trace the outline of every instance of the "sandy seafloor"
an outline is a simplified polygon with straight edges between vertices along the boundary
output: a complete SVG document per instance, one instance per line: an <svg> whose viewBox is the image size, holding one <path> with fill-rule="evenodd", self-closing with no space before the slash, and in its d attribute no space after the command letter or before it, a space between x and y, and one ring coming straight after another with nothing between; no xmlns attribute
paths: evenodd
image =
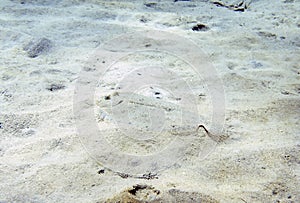
<svg viewBox="0 0 300 203"><path fill-rule="evenodd" d="M0 186L0 202L191 202L300 202L300 144L299 140L300 130L300 69L299 64L300 54L300 0L254 0L244 12L237 12L224 7L219 7L206 0L177 1L165 0L142 1L54 0L1 0L0 5ZM150 180L131 177L123 177L101 165L91 158L82 145L78 135L73 113L73 97L76 83L89 58L99 46L115 37L125 33L146 30L161 30L192 40L205 53L216 70L223 83L225 98L224 134L229 137L218 145L203 161L187 154L176 164L158 173L156 178ZM185 65L179 61L166 56L151 61L149 56L139 56L130 61L126 59L120 64L165 62L184 75L187 80L194 76L189 72L185 72ZM201 85L191 83L203 116L211 113L210 96ZM35 57L31 57L28 45L42 38L48 39L51 46L48 50L43 50ZM104 95L110 94L117 75L112 74L101 86L107 91L97 98L100 105ZM107 124L108 139L118 141L118 137L109 137L110 126L104 118L97 121ZM192 28L199 22L209 28L193 32ZM134 151L135 147L126 146L126 140L122 140L121 147L125 150ZM137 146L139 151L143 151L143 146ZM223 1L228 4L235 1ZM198 126L196 122L191 126Z"/></svg>

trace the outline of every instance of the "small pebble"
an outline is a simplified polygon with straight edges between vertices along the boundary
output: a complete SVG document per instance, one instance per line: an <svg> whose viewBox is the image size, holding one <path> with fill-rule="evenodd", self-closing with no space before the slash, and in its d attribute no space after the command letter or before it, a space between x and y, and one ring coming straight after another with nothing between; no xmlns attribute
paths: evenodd
<svg viewBox="0 0 300 203"><path fill-rule="evenodd" d="M33 58L37 57L42 54L48 52L52 46L52 42L48 39L46 38L42 38L35 41L33 41L28 44L24 47L24 50L27 51L28 57Z"/></svg>
<svg viewBox="0 0 300 203"><path fill-rule="evenodd" d="M192 27L193 32L194 31L207 31L209 29L206 25L202 24L198 24Z"/></svg>
<svg viewBox="0 0 300 203"><path fill-rule="evenodd" d="M98 172L98 174L102 174L106 171L104 169L100 169Z"/></svg>

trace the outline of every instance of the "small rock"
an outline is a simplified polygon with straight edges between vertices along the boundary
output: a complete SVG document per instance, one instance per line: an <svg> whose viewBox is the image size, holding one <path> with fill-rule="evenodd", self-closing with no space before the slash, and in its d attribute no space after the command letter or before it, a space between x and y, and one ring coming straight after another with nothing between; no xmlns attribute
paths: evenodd
<svg viewBox="0 0 300 203"><path fill-rule="evenodd" d="M105 173L105 169L100 169L98 172L98 174L102 174Z"/></svg>
<svg viewBox="0 0 300 203"><path fill-rule="evenodd" d="M28 44L24 47L24 50L28 52L27 53L30 58L34 58L39 56L40 55L49 51L52 46L52 42L48 39L46 38L42 38L35 41L33 41Z"/></svg>
<svg viewBox="0 0 300 203"><path fill-rule="evenodd" d="M206 25L202 24L198 24L192 27L193 32L194 31L207 31L209 29Z"/></svg>

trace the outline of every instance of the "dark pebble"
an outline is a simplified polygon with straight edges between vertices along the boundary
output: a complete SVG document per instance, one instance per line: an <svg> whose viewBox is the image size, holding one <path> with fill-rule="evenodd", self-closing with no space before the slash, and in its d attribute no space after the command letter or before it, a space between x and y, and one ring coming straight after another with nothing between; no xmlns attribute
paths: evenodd
<svg viewBox="0 0 300 203"><path fill-rule="evenodd" d="M192 27L193 32L194 31L207 31L209 29L206 25L202 24L198 24Z"/></svg>
<svg viewBox="0 0 300 203"><path fill-rule="evenodd" d="M98 174L102 174L106 171L104 169L100 169L98 172Z"/></svg>

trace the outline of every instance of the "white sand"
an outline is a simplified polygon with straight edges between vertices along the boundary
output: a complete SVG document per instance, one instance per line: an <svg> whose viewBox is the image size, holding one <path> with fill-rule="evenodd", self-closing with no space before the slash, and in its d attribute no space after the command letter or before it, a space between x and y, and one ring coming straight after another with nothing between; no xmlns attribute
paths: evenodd
<svg viewBox="0 0 300 203"><path fill-rule="evenodd" d="M254 0L245 12L236 12L226 8L217 6L208 1L182 1L174 2L170 0L154 1L156 5L145 6L146 1L71 1L3 0L0 4L0 89L0 202L102 202L137 184L151 185L162 192L154 198L166 201L171 189L178 189L185 198L196 196L203 200L213 199L220 202L300 202L300 166L299 118L300 114L300 69L299 65L300 29L300 2L296 0ZM206 54L223 82L225 94L225 117L224 134L230 137L218 145L203 161L193 154L184 156L181 161L158 174L158 179L149 180L133 178L123 178L106 168L104 174L98 174L99 170L105 168L92 159L81 144L77 131L73 109L73 97L76 83L83 68L96 49L104 43L121 34L152 29L166 31L191 40ZM115 65L126 72L129 65L170 65L187 80L191 80L191 88L197 97L200 93L204 95L198 98L197 103L203 121L208 122L213 108L208 90L198 80L192 81L196 77L186 69L187 65L180 61L165 55L153 57L143 55L126 59ZM98 89L96 115L101 119L100 109L107 105L102 97L116 91L111 89L121 75L116 71L109 74ZM114 128L107 120L98 122L108 129L107 139L127 152L148 152L145 148L111 136ZM49 39L53 44L50 50L34 58L30 58L24 48L30 41L35 41L43 37ZM205 31L192 31L192 27L198 23L204 24L210 28ZM191 113L190 118L191 122L188 131L199 124ZM139 111L132 119L137 120L142 117ZM147 149L155 150L158 145L152 144ZM158 139L158 144L164 144L165 139ZM135 125L148 123L146 119ZM63 85L61 89L56 90L57 85ZM188 199L177 199L177 201L188 201ZM176 102L171 99L161 101ZM187 98L194 96L187 94ZM143 197L131 197L138 199Z"/></svg>

